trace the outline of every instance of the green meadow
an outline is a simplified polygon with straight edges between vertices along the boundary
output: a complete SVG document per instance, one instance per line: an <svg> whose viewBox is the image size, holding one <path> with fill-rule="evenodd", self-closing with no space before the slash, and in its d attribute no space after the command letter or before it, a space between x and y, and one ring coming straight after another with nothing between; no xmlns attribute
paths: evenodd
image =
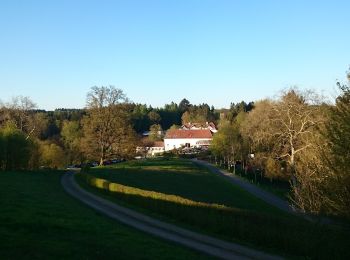
<svg viewBox="0 0 350 260"><path fill-rule="evenodd" d="M332 257L340 258L349 257L347 247L349 243L349 232L344 230L340 227L328 226L309 222L301 218L289 215L271 206L204 168L195 164L188 160L174 159L165 160L161 159L133 161L107 167L93 168L87 173L77 175L77 180L84 188L122 205L127 206L161 219L201 232L234 242L238 242L255 248L289 257L327 258Z"/></svg>
<svg viewBox="0 0 350 260"><path fill-rule="evenodd" d="M206 259L207 257L182 247L158 239L118 223L90 209L65 193L60 183L61 171L41 171L39 172L0 172L0 259L7 259L193 259L197 258Z"/></svg>

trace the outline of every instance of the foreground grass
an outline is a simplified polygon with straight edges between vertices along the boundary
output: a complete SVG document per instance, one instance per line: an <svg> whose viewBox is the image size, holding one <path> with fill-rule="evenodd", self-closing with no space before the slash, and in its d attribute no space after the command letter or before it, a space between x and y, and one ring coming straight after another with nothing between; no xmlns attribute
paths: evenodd
<svg viewBox="0 0 350 260"><path fill-rule="evenodd" d="M148 235L122 225L91 210L66 194L60 184L61 172L0 172L0 206L1 210L0 219L0 245L1 259L123 259L179 259L206 258L206 257L186 249L154 238Z"/></svg>
<svg viewBox="0 0 350 260"><path fill-rule="evenodd" d="M332 257L343 258L348 257L347 246L349 242L349 234L341 230L310 223L298 218L287 215L257 199L244 191L189 161L177 160L164 161L160 160L145 161L131 162L108 168L93 169L89 174L122 185L112 184L103 181L98 185L94 181L94 186L99 186L103 189L96 190L90 187L89 189L109 199L118 201L147 213L155 215L167 220L233 241L244 243L258 248L285 255L306 256L314 258L327 258ZM86 188L83 182L85 178L80 174L79 182ZM223 206L214 205L213 203L223 205ZM109 192L110 188L114 192Z"/></svg>

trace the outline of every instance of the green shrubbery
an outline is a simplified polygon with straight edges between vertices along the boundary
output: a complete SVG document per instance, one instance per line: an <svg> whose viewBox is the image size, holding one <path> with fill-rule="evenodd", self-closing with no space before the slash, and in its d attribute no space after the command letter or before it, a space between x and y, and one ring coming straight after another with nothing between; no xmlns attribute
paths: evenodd
<svg viewBox="0 0 350 260"><path fill-rule="evenodd" d="M4 170L11 170L24 169L29 167L31 159L31 150L35 148L34 144L29 140L28 141L26 137L23 132L17 129L13 124L9 123L4 127L0 129L0 168Z"/></svg>

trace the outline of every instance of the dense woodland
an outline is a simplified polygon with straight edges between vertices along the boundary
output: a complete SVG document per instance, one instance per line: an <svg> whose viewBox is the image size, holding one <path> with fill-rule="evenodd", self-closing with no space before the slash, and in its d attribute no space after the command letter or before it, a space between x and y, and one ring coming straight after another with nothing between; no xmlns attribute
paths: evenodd
<svg viewBox="0 0 350 260"><path fill-rule="evenodd" d="M336 215L350 218L350 149L350 74L348 74L349 83L338 83L339 94L334 103L326 101L314 91L303 91L293 87L281 92L278 98L262 100L256 102L232 104L229 109L217 109L207 104L193 105L185 98L178 104L173 102L160 108L130 102L122 90L112 87L92 87L87 94L85 109L57 109L53 111L38 110L34 102L28 97L17 96L9 102L0 104L0 166L2 170L34 169L42 167L55 168L63 168L68 165L96 161L101 165L106 159L119 158L131 158L135 156L136 146L140 145L143 132L150 131L151 135L159 131L178 127L182 124L190 122L202 123L214 122L220 130L214 136L209 155L217 162L234 169L239 161L245 171L253 167L261 169L264 176L272 180L285 180L291 183L292 194L291 199L296 207L303 211L318 214Z"/></svg>

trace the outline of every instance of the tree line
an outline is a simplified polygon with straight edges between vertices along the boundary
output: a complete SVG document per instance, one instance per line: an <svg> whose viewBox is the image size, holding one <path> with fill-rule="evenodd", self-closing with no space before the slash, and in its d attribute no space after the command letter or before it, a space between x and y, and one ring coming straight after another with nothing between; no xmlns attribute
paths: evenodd
<svg viewBox="0 0 350 260"><path fill-rule="evenodd" d="M217 162L225 165L234 171L238 161L245 171L252 168L259 169L264 176L271 180L283 179L290 182L292 192L290 197L295 207L305 212L343 216L349 218L350 214L350 88L350 73L347 73L348 84L337 83L339 90L339 95L333 103L328 102L314 91L292 88L281 92L278 98L261 100L254 103L254 108L250 111L238 110L236 114L224 117L219 123L219 132L214 136L211 148L211 152Z"/></svg>
<svg viewBox="0 0 350 260"><path fill-rule="evenodd" d="M89 161L98 161L101 165L106 159L115 158L125 158L134 157L137 145L140 145L140 140L143 132L150 131L149 142L159 140L158 131L166 130L172 127L179 127L186 122L199 122L216 121L219 117L219 112L207 104L193 105L185 98L178 104L173 102L160 108L155 108L142 104L131 103L123 91L112 86L94 86L87 94L85 109L57 109L53 111L39 110L34 102L28 97L19 96L14 98L9 102L0 104L0 169L6 170L27 169L34 169L40 167L60 168L72 164L79 164Z"/></svg>
<svg viewBox="0 0 350 260"><path fill-rule="evenodd" d="M350 191L350 155L349 151L350 137L350 75L348 74L349 83L345 84L338 83L339 94L334 103L330 103L313 91L293 88L281 92L277 98L261 100L256 102L231 104L230 109L216 109L206 104L193 105L185 98L178 104L173 102L160 108L130 102L123 91L112 86L92 87L87 95L85 109L57 109L53 111L38 110L29 97L16 97L11 102L0 104L0 170L35 169L41 167L59 168L88 161L97 161L101 165L106 159L117 158L133 158L144 131L150 131L150 141L158 140L158 131L178 127L189 122L202 123L212 121L218 125L219 132L215 134L210 149L211 156L234 172L239 161L242 170L260 169L263 176L271 180L284 180L290 182L292 191L291 199L296 207L305 212L320 213L350 217Z"/></svg>

